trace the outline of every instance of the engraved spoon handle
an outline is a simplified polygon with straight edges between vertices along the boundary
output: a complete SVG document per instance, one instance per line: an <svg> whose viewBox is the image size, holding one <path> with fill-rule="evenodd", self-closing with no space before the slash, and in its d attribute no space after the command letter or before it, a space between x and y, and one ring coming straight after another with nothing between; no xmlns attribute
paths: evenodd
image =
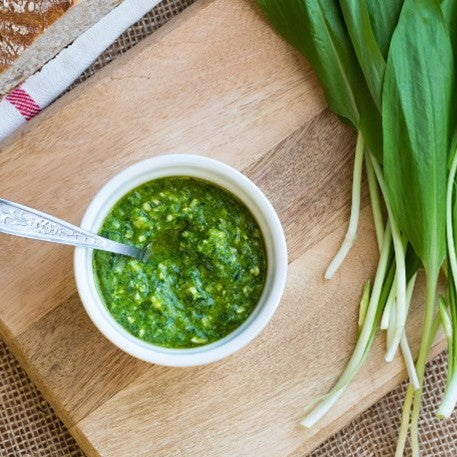
<svg viewBox="0 0 457 457"><path fill-rule="evenodd" d="M137 248L113 241L103 237L99 236L59 219L31 208L2 199L0 199L0 233L4 233L34 239L64 244L101 250L143 259L143 251Z"/></svg>

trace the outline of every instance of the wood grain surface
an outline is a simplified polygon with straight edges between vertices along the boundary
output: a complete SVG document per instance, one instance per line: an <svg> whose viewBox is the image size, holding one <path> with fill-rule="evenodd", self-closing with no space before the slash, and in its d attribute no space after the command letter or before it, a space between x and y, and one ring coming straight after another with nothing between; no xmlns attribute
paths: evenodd
<svg viewBox="0 0 457 457"><path fill-rule="evenodd" d="M316 80L306 62L273 33L251 0L201 0L159 31L54 104L15 135L0 145L0 196L48 211L77 224L94 194L114 174L138 160L168 152L190 152L217 158L244 172L265 192L278 212L286 233L290 262L287 287L279 310L262 335L238 353L210 366L182 369L164 368L136 360L112 346L95 328L81 306L73 281L72 248L3 236L0 253L0 331L17 357L89 456L302 456L398 384L406 375L400 357L390 364L383 362L384 340L378 337L366 365L331 413L312 430L302 430L298 424L305 404L332 386L349 355L355 341L357 308L363 282L373 274L376 263L376 244L365 194L358 243L333 281L325 282L322 275L344 234L349 209L354 133L328 111ZM414 349L419 343L422 308L419 299L412 305L409 334ZM444 346L440 339L434 346L434 354Z"/></svg>

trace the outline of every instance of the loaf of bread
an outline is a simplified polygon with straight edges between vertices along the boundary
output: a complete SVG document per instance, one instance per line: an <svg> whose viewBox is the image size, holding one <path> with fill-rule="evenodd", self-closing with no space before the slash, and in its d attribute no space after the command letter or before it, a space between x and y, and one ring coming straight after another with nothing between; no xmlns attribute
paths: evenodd
<svg viewBox="0 0 457 457"><path fill-rule="evenodd" d="M11 90L29 76L38 70L47 62L88 28L100 19L123 0L0 0L0 97Z"/></svg>

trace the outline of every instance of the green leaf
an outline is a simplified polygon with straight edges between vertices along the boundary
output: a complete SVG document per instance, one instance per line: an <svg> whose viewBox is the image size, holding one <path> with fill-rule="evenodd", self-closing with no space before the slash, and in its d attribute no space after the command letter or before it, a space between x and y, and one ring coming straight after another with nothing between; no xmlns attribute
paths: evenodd
<svg viewBox="0 0 457 457"><path fill-rule="evenodd" d="M449 31L454 57L454 65L457 66L457 0L441 0L441 7L445 21L448 27L448 33ZM452 124L454 127L454 138L457 137L457 92L456 88L457 84L457 81L454 81L454 94L452 98L454 102L452 118Z"/></svg>
<svg viewBox="0 0 457 457"><path fill-rule="evenodd" d="M391 42L384 83L383 101L384 171L393 212L405 234L423 263L427 274L437 276L445 255L445 220L447 157L449 148L452 82L454 77L452 49L446 25L438 2L434 0L406 0ZM433 282L435 278L428 278Z"/></svg>
<svg viewBox="0 0 457 457"><path fill-rule="evenodd" d="M258 0L259 4L271 22L282 36L308 58L322 85L325 96L330 107L335 113L346 119L357 129L361 130L368 147L380 161L382 157L382 137L380 113L374 108L374 103L353 49L338 2L334 0Z"/></svg>
<svg viewBox="0 0 457 457"><path fill-rule="evenodd" d="M441 0L441 7L450 34L455 60L457 57L457 0Z"/></svg>
<svg viewBox="0 0 457 457"><path fill-rule="evenodd" d="M388 53L392 36L397 25L399 17L404 1L402 0L366 0L366 4L369 12L370 22L380 50L384 60L387 60Z"/></svg>
<svg viewBox="0 0 457 457"><path fill-rule="evenodd" d="M397 25L401 9L403 5L404 0L340 0L340 4L355 51L372 96L377 106L381 110L382 89L388 51L393 33Z"/></svg>
<svg viewBox="0 0 457 457"><path fill-rule="evenodd" d="M373 99L380 111L381 109L382 89L386 62L381 52L376 38L373 31L368 8L365 0L340 0L340 4L353 46Z"/></svg>

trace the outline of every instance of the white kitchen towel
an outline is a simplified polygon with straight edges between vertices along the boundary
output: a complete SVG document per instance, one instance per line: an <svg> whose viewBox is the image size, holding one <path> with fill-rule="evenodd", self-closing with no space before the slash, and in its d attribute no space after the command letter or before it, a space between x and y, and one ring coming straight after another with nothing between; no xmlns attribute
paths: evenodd
<svg viewBox="0 0 457 457"><path fill-rule="evenodd" d="M111 44L127 29L158 4L162 0L124 0L121 4L76 39L71 45L66 48L18 87L4 97L0 104L0 141L12 133L22 125L31 119L54 100L79 77L84 70Z"/></svg>

